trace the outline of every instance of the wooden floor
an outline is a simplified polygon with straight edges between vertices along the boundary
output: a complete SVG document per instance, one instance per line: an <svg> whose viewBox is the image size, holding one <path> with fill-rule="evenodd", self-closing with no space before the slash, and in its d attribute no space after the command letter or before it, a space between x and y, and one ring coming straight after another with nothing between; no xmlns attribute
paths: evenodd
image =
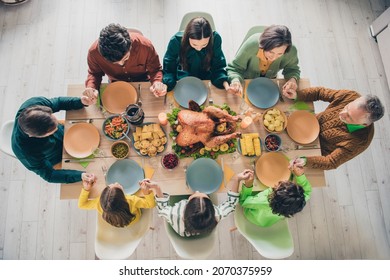
<svg viewBox="0 0 390 280"><path fill-rule="evenodd" d="M87 74L86 58L88 47L96 39L101 28L112 22L141 29L147 37L151 39L162 60L169 38L176 32L184 13L197 10L207 11L213 15L217 30L223 38L223 47L227 60L231 61L247 30L254 25L286 24L291 30L294 44L298 47L302 77L310 78L311 84L340 89L345 88L353 89L363 94L376 94L382 99L387 109L385 117L375 124L376 133L370 148L358 157L337 169L326 173L327 187L314 189L311 200L303 211L289 220L294 240L295 249L291 259L390 259L390 93L376 42L369 35L369 25L388 7L389 1L383 0L298 0L294 1L226 0L138 0L32 0L18 7L0 6L0 122L11 119L22 102L30 97L40 95L54 97L66 94L67 84L83 83ZM95 212L78 210L76 201L59 200L59 185L47 183L26 169L17 161L0 152L0 259L94 259ZM229 232L234 223L232 216L219 224L219 243L210 259L263 259L237 231ZM150 231L131 258L137 259L174 259L178 258L168 240L161 219L154 215L154 231ZM316 108L321 110L325 104L319 103Z"/></svg>

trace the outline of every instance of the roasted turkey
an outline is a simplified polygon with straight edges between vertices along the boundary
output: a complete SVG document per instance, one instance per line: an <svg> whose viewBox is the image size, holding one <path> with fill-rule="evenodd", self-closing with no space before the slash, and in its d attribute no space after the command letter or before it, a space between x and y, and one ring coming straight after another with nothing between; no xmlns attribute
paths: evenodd
<svg viewBox="0 0 390 280"><path fill-rule="evenodd" d="M202 112L198 112L189 110L181 110L178 114L178 123L181 127L181 130L177 136L176 141L177 144L183 147L193 145L199 142L203 143L203 145L211 148L222 144L233 138L239 138L241 134L240 132L234 132L236 129L236 122L241 119L237 116L232 116L219 108L212 106L207 106ZM222 123L227 123L226 127L230 128L221 135L216 132L216 126Z"/></svg>

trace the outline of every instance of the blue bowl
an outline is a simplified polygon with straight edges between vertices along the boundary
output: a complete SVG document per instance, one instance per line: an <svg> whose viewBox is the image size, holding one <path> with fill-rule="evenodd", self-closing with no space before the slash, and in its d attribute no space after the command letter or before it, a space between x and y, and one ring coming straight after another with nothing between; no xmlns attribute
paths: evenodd
<svg viewBox="0 0 390 280"><path fill-rule="evenodd" d="M274 151L278 151L280 150L282 145L282 141L280 136L276 134L269 134L265 137L264 144L266 150L271 152Z"/></svg>

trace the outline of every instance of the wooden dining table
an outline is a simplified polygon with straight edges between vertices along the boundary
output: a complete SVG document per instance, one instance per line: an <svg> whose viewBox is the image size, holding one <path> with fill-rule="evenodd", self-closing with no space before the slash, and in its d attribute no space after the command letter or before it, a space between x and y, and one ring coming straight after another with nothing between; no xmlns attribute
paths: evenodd
<svg viewBox="0 0 390 280"><path fill-rule="evenodd" d="M116 160L111 154L110 149L113 141L104 136L102 129L103 123L108 115L102 111L100 106L92 105L79 110L67 111L65 119L65 133L73 125L72 121L90 121L98 129L100 136L99 151L85 168L78 162L65 162L73 158L63 149L62 169L73 169L95 174L98 179L91 191L90 197L97 197L106 185L104 168L109 168ZM130 143L130 153L128 158L134 160L149 174L153 173L151 180L158 182L164 192L174 195L185 195L193 192L186 184L185 171L194 159L189 157L180 159L178 166L172 170L165 169L161 164L161 158L164 153L172 151L173 139L169 136L165 151L154 157L142 156L137 153ZM158 114L162 112L170 113L178 105L174 98L174 91L168 92L167 97L156 98L149 90L150 82L133 82L132 84L136 89L140 85L141 90L142 108L145 114L144 122L158 123ZM225 90L216 88L208 81L203 81L208 89L208 97L206 101L206 105L211 101L217 105L228 104L231 109L238 113L243 113L243 100L254 113L263 113L265 110L256 107L242 97L231 94L227 94ZM300 156L310 156L321 155L320 144L318 138L307 147L298 146L285 131L278 133L282 140L282 152L290 159ZM253 168L258 157L247 157L237 152L218 156L217 161L226 173L227 169L235 173L239 173L246 168ZM67 184L61 184L60 193L60 199L78 199L81 190L82 182ZM305 168L305 173L313 187L322 187L326 186L324 171L319 169ZM245 129L238 128L243 133L258 132L262 143L268 133L261 122L254 122ZM275 106L289 115L294 107L294 101L284 98L283 102L279 101ZM67 95L72 97L81 96L85 85L78 84L76 85L68 85ZM268 188L256 178L254 184L254 190L259 191ZM309 80L302 78L299 82L299 90L310 86ZM273 81L281 88L285 82L284 78ZM314 112L313 102L307 102L307 108ZM162 127L168 136L171 129L169 125ZM228 183L224 181L218 192L226 192L224 186ZM251 80L247 80L244 90L245 97L247 85ZM262 154L267 153L263 148Z"/></svg>

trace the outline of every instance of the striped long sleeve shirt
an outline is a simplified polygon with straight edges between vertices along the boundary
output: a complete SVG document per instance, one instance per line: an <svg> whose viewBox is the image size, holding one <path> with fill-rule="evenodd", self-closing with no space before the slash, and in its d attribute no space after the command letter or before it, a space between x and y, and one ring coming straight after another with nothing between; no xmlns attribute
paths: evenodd
<svg viewBox="0 0 390 280"><path fill-rule="evenodd" d="M187 237L192 236L185 231L184 218L184 213L188 200L184 199L172 206L169 205L169 195L165 193L163 198L156 198L158 212L158 216L163 217L172 227L180 236ZM222 219L226 217L235 210L235 208L239 200L239 194L234 192L229 191L227 194L228 196L227 200L220 204L218 206L214 205L215 213L215 217L218 223Z"/></svg>

